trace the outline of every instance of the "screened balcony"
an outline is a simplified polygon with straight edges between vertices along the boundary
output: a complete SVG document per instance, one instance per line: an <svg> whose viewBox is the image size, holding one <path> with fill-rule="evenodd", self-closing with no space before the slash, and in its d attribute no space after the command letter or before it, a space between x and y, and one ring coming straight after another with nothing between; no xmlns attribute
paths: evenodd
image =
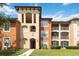
<svg viewBox="0 0 79 59"><path fill-rule="evenodd" d="M59 33L57 32L52 32L52 40L53 40L56 39L54 40L59 39Z"/></svg>
<svg viewBox="0 0 79 59"><path fill-rule="evenodd" d="M67 32L61 32L61 39L69 39L69 33Z"/></svg>
<svg viewBox="0 0 79 59"><path fill-rule="evenodd" d="M61 24L61 30L69 30L69 24Z"/></svg>
<svg viewBox="0 0 79 59"><path fill-rule="evenodd" d="M59 24L52 24L52 30L59 30Z"/></svg>

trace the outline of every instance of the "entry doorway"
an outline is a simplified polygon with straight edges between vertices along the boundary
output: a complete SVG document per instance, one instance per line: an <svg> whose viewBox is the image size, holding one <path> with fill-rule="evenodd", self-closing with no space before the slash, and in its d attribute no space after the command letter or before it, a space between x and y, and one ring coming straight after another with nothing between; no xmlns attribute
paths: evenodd
<svg viewBox="0 0 79 59"><path fill-rule="evenodd" d="M36 41L33 37L31 40L30 38L30 47L31 49L35 49L36 47Z"/></svg>

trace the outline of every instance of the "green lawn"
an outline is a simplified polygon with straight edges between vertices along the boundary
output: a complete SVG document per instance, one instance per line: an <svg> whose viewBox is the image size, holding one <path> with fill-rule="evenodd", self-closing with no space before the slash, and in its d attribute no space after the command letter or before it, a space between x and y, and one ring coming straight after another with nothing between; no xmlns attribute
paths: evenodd
<svg viewBox="0 0 79 59"><path fill-rule="evenodd" d="M33 56L79 56L79 50L77 48L76 50L70 49L58 49L60 50L54 49L40 49L33 51L34 52L30 55Z"/></svg>
<svg viewBox="0 0 79 59"><path fill-rule="evenodd" d="M0 56L17 56L23 53L29 49L18 49L16 50L0 50Z"/></svg>

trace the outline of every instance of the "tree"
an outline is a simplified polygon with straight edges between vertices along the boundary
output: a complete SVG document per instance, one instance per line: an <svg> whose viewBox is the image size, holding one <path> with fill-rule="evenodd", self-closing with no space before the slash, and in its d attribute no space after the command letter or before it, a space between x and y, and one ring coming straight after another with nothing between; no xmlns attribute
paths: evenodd
<svg viewBox="0 0 79 59"><path fill-rule="evenodd" d="M1 28L3 23L8 22L8 18L5 13L6 12L0 11L0 28ZM0 7L3 8L4 5L7 5L7 3L0 3Z"/></svg>
<svg viewBox="0 0 79 59"><path fill-rule="evenodd" d="M0 3L0 7L4 7L2 6L7 5L7 3Z"/></svg>

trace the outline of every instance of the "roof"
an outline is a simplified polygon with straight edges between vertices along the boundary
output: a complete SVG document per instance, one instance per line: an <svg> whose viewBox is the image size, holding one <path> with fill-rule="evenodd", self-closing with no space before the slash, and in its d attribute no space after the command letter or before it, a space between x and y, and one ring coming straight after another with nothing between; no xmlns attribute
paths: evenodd
<svg viewBox="0 0 79 59"><path fill-rule="evenodd" d="M75 20L79 20L79 18L74 18L70 20L69 21Z"/></svg>
<svg viewBox="0 0 79 59"><path fill-rule="evenodd" d="M41 18L41 20L52 20L52 18Z"/></svg>
<svg viewBox="0 0 79 59"><path fill-rule="evenodd" d="M79 21L79 18L74 18L66 21L51 21L54 22L62 23L63 22L63 23L70 22L74 20L74 21L77 20Z"/></svg>
<svg viewBox="0 0 79 59"><path fill-rule="evenodd" d="M42 8L39 6L15 6L15 8L19 7L30 8Z"/></svg>
<svg viewBox="0 0 79 59"><path fill-rule="evenodd" d="M18 10L18 8L38 8L40 11L41 7L39 6L15 6L16 10Z"/></svg>

